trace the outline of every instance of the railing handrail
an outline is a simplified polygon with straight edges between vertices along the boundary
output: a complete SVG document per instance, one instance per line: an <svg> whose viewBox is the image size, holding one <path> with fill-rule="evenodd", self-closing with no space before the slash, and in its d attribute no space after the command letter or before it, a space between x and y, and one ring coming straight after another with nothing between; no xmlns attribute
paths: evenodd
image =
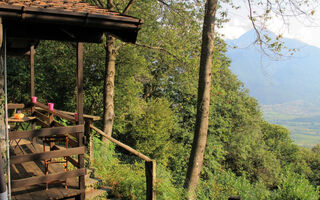
<svg viewBox="0 0 320 200"><path fill-rule="evenodd" d="M91 124L90 123L90 128L91 128L97 132L101 135L109 140L114 143L128 151L133 154L146 161L150 162L154 161L145 155L141 153L127 145L126 145L110 136L109 136L106 134L101 130L97 128Z"/></svg>
<svg viewBox="0 0 320 200"><path fill-rule="evenodd" d="M33 105L41 108L45 110L45 111L60 117L65 119L69 121L74 123L76 122L74 118L75 117L72 117L69 115L63 113L55 109L53 111L49 110L49 107L48 106L38 102L34 102L33 104L35 104Z"/></svg>
<svg viewBox="0 0 320 200"><path fill-rule="evenodd" d="M83 114L84 119L86 120L88 119L93 121L97 121L101 120L101 117L99 116L89 115L87 114ZM60 110L56 109L53 110L59 112L60 112L60 113L72 116L74 117L75 113L67 111ZM36 107L37 110L46 110L47 112L47 109L44 109L40 107Z"/></svg>

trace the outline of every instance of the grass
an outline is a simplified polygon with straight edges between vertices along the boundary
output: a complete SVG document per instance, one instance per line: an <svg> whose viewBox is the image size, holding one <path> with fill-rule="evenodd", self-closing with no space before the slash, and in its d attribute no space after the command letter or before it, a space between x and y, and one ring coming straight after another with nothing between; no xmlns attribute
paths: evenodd
<svg viewBox="0 0 320 200"><path fill-rule="evenodd" d="M300 146L309 147L311 147L315 145L320 143L320 116L318 115L309 115L311 116L306 115L302 116L296 115L291 115L282 113L278 113L274 111L263 112L264 116L265 120L266 120L271 123L281 125L285 127L290 131L291 137L294 141L294 142Z"/></svg>

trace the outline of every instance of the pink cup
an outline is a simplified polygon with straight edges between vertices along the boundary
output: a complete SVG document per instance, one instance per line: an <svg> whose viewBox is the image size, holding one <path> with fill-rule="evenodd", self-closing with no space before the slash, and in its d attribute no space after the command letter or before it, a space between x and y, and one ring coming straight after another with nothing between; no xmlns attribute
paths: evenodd
<svg viewBox="0 0 320 200"><path fill-rule="evenodd" d="M37 103L37 97L36 96L32 96L32 101L33 103Z"/></svg>
<svg viewBox="0 0 320 200"><path fill-rule="evenodd" d="M74 114L75 121L78 121L78 113L76 111Z"/></svg>
<svg viewBox="0 0 320 200"><path fill-rule="evenodd" d="M54 109L54 103L48 103L49 109L51 111L55 110Z"/></svg>

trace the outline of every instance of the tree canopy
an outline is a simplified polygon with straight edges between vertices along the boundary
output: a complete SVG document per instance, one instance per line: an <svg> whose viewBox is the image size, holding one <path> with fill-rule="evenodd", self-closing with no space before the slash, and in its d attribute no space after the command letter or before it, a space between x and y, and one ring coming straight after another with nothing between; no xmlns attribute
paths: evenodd
<svg viewBox="0 0 320 200"><path fill-rule="evenodd" d="M203 6L202 1L172 1L168 3L160 1L136 1L128 13L145 20L137 44L125 44L115 39L116 45L120 47L117 53L115 65L116 74L114 82L114 115L113 136L148 156L157 160L158 164L157 194L159 199L185 199L183 186L186 175L195 127L198 78L199 70ZM257 100L249 96L246 89L229 68L231 60L225 56L227 48L223 40L217 35L214 40L212 67L208 136L200 182L196 192L197 199L225 199L233 195L238 195L244 199L319 199L318 191L320 170L319 147L305 149L294 144L287 129L278 125L270 124L263 119ZM48 41L41 41L36 50L35 65L35 80L36 94L40 102L55 102L57 108L68 111L75 111L75 61L75 44L71 43ZM95 154L97 174L104 178L103 183L113 187L113 195L127 199L144 199L144 170L141 162L113 146L106 147L96 138ZM105 47L101 44L85 44L84 53L84 66L85 114L103 116L103 96L105 72ZM8 62L8 83L9 101L17 103L29 101L29 69L27 57L9 57ZM123 8L123 1L113 1L115 9ZM97 122L96 126L103 127L102 122Z"/></svg>

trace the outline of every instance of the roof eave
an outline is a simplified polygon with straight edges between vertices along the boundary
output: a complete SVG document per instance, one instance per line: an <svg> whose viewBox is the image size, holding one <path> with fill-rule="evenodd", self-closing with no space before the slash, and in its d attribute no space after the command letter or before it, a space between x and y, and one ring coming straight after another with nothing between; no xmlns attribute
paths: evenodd
<svg viewBox="0 0 320 200"><path fill-rule="evenodd" d="M128 42L135 43L137 36L137 34L141 27L143 20L138 19L133 17L122 15L99 15L87 13L80 13L72 12L60 11L56 9L51 9L35 8L20 6L16 6L0 5L0 17L2 17L4 22L7 20L14 21L33 23L39 23L64 25L68 25L72 27L79 27L92 28L100 30L104 32L108 32L122 40Z"/></svg>

